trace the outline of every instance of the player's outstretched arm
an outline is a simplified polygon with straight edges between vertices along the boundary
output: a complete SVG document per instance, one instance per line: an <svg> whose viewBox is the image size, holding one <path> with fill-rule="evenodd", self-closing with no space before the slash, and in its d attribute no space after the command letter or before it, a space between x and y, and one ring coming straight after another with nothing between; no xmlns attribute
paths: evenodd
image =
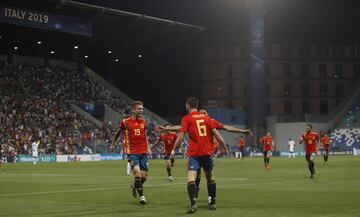
<svg viewBox="0 0 360 217"><path fill-rule="evenodd" d="M215 129L213 129L212 132L216 139L219 143L221 145L222 145L226 152L226 154L229 154L229 151L224 139L223 138L219 132Z"/></svg>
<svg viewBox="0 0 360 217"><path fill-rule="evenodd" d="M174 157L175 151L178 147L181 143L182 145L182 143L184 139L184 132L180 132L176 140L172 150L171 153L171 157Z"/></svg>
<svg viewBox="0 0 360 217"><path fill-rule="evenodd" d="M174 126L165 126L167 127L163 126L158 126L158 128L162 131L178 131L182 128L181 127L180 125L176 125Z"/></svg>
<svg viewBox="0 0 360 217"><path fill-rule="evenodd" d="M223 129L229 132L240 133L247 134L245 135L252 136L253 134L253 132L249 129L242 129L228 125L224 125L224 128Z"/></svg>

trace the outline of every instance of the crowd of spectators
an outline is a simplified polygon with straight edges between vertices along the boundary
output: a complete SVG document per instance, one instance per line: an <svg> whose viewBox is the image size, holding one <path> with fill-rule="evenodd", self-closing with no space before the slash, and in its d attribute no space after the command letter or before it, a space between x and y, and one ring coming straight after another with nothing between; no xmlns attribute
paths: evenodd
<svg viewBox="0 0 360 217"><path fill-rule="evenodd" d="M93 79L82 72L63 68L55 66L51 67L45 67L37 65L24 64L20 65L14 65L4 62L0 62L0 101L1 105L0 110L0 142L2 155L31 154L31 143L35 140L40 139L39 154L76 154L79 149L83 147L95 147L100 144L110 145L115 130L108 127L99 128L70 108L72 103L79 105L83 103L87 103L106 104L124 116L130 112L131 107L117 95L110 91ZM155 123L153 121L149 121L149 125L154 132ZM152 131L151 140L155 140L156 134Z"/></svg>

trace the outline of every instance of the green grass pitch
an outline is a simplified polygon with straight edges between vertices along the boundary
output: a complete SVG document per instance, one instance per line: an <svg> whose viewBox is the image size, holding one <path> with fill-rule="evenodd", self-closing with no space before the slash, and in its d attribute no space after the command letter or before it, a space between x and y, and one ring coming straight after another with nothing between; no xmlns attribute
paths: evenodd
<svg viewBox="0 0 360 217"><path fill-rule="evenodd" d="M139 205L138 199L133 198L129 187L132 177L125 177L125 161L59 163L21 164L3 164L0 174L0 216L22 217L43 216L49 217L58 216L127 216L150 216L154 217L163 216L186 216L185 212L189 205L186 187L185 160L177 160L173 169L174 183L168 183L165 166L163 160L150 160L150 176L144 187L145 196L149 204L143 208ZM207 192L205 178L203 177L198 203L199 210L193 216L222 216L281 217L330 216L337 217L360 216L360 157L348 156L330 156L328 164L324 165L321 157L316 158L317 177L311 180L304 157L293 159L275 157L271 159L272 168L267 171L263 168L262 158L248 158L244 160L232 159L222 159L216 162L215 176L217 183L217 211L211 211L207 209Z"/></svg>

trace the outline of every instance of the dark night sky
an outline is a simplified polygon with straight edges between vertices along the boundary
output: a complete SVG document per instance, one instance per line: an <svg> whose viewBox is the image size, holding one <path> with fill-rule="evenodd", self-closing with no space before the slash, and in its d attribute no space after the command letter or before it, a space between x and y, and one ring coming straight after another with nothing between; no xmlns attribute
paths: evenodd
<svg viewBox="0 0 360 217"><path fill-rule="evenodd" d="M119 64L116 68L115 83L118 87L132 98L144 101L146 107L162 116L180 116L185 113L184 104L186 97L191 96L200 96L201 50L209 44L223 44L224 39L237 32L245 31L239 27L244 21L244 13L240 12L245 9L236 1L225 0L221 1L215 0L187 0L177 1L159 0L155 1L139 0L105 1L85 0L79 0L82 2L109 7L131 12L143 14L205 27L208 29L204 32L199 34L171 49L164 52L147 56L139 60Z"/></svg>
<svg viewBox="0 0 360 217"><path fill-rule="evenodd" d="M201 50L205 47L210 47L219 44L227 44L230 37L237 37L243 42L246 38L246 18L244 14L244 0L180 0L176 1L162 0L151 1L147 0L110 0L106 1L86 0L77 0L82 2L114 8L187 23L207 27L206 31L179 45L162 53L143 58L141 61L130 62L117 66L115 82L117 86L131 97L144 101L146 107L162 116L177 116L185 114L184 102L187 95L200 96ZM358 11L360 7L359 1L348 0L265 0L265 41L270 42L325 43L358 43L360 38L360 15Z"/></svg>

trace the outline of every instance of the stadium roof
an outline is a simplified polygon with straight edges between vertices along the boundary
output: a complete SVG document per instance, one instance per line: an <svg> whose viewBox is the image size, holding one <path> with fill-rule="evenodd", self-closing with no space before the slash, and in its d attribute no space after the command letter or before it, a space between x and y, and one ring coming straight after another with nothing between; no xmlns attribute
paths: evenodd
<svg viewBox="0 0 360 217"><path fill-rule="evenodd" d="M113 53L118 53L119 56L126 55L130 53L140 53L144 54L158 52L178 44L203 30L203 27L196 26L179 22L119 10L100 6L92 5L74 1L64 0L6 0L3 4L10 6L48 12L75 17L80 17L92 21L92 29L93 37L88 38L83 36L81 37L76 35L32 29L4 24L0 24L3 33L10 34L8 38L18 41L23 42L34 40L47 40L51 45L53 49L63 49L68 43L75 44L79 38L87 42L86 48L94 50L92 52L97 52L101 49L111 49ZM26 34L18 34L20 27Z"/></svg>

